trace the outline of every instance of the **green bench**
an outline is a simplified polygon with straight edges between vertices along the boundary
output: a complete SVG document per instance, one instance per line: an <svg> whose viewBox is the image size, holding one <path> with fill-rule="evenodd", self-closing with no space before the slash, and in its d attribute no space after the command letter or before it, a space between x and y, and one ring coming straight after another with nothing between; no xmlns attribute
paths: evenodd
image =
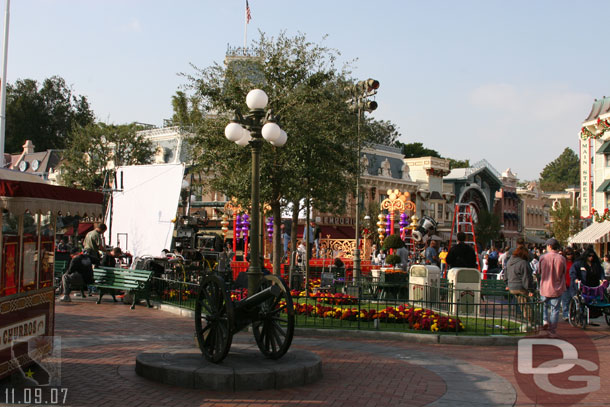
<svg viewBox="0 0 610 407"><path fill-rule="evenodd" d="M54 277L55 285L56 287L60 287L63 274L64 274L67 269L69 265L69 261L65 260L58 260L54 261Z"/></svg>
<svg viewBox="0 0 610 407"><path fill-rule="evenodd" d="M120 268L104 267L96 267L93 272L94 274L94 285L99 291L99 297L96 304L101 302L103 295L107 293L111 294L116 303L115 297L116 291L122 291L129 292L133 297L133 302L130 309L134 309L137 302L140 298L146 300L147 306L151 308L150 297L153 271L124 269Z"/></svg>
<svg viewBox="0 0 610 407"><path fill-rule="evenodd" d="M504 280L490 279L485 280L481 280L481 295L486 296L506 296L510 293L506 290L507 284Z"/></svg>

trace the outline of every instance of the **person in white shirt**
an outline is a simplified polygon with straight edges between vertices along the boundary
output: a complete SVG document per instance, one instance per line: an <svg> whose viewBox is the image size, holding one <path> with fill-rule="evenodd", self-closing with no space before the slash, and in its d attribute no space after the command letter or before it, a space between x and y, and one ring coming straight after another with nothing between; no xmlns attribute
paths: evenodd
<svg viewBox="0 0 610 407"><path fill-rule="evenodd" d="M376 262L378 266L383 266L385 265L385 261L386 255L384 251L385 250L380 250L378 255L377 256Z"/></svg>

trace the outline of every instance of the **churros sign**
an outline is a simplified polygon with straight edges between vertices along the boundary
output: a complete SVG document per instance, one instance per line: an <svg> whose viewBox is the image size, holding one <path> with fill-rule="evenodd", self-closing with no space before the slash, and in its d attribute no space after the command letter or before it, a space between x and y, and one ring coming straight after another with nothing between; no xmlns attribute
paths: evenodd
<svg viewBox="0 0 610 407"><path fill-rule="evenodd" d="M40 315L33 318L21 321L8 326L0 327L0 350L6 349L11 347L13 342L23 342L36 337L45 335L46 327L45 323L46 319L45 315Z"/></svg>

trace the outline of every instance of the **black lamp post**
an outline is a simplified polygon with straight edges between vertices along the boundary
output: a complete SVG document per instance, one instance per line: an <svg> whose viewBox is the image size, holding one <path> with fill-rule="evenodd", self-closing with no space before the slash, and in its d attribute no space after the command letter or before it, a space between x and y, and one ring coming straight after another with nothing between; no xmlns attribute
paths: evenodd
<svg viewBox="0 0 610 407"><path fill-rule="evenodd" d="M259 89L254 89L247 94L246 103L250 111L246 116L242 116L239 111L235 111L235 116L225 129L225 135L227 139L241 146L251 145L252 155L252 179L251 202L251 234L250 265L247 272L248 278L248 296L255 294L258 290L262 274L262 269L260 247L261 233L260 218L260 155L264 139L277 147L281 147L287 142L287 134L275 122L270 110L265 111L268 102L268 98L265 92Z"/></svg>
<svg viewBox="0 0 610 407"><path fill-rule="evenodd" d="M364 111L370 112L376 109L378 106L377 102L368 100L369 97L375 95L379 86L379 81L372 79L358 82L353 89L353 97L351 101L353 106L357 109L358 114L357 133L357 167L356 190L356 202L355 227L356 231L354 256L353 265L353 277L355 281L359 281L361 273L360 238L360 178L361 174L360 161L361 147L360 134L361 122Z"/></svg>

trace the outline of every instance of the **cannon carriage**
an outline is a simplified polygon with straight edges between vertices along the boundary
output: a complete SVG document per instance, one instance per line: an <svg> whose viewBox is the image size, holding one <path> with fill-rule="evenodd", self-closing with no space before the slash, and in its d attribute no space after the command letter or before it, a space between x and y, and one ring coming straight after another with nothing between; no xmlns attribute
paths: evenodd
<svg viewBox="0 0 610 407"><path fill-rule="evenodd" d="M283 280L273 275L262 276L258 292L244 299L232 301L229 289L221 276L214 274L210 274L201 281L200 289L195 309L195 324L197 340L203 355L207 360L213 363L220 363L227 355L231 346L233 335L242 330L251 324L254 336L259 349L268 359L279 359L287 352L291 344L294 333L295 316L292 299L288 288Z"/></svg>

